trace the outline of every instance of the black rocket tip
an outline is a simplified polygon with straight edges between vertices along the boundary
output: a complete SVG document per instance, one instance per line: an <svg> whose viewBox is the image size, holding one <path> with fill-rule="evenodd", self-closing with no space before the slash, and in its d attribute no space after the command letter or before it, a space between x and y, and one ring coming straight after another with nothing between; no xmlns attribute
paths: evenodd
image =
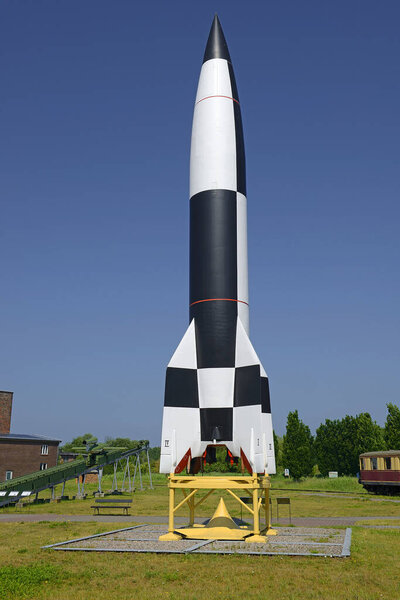
<svg viewBox="0 0 400 600"><path fill-rule="evenodd" d="M225 59L231 63L231 60L228 48L222 28L219 20L217 14L216 14L213 21L204 55L203 63L211 59L218 58Z"/></svg>

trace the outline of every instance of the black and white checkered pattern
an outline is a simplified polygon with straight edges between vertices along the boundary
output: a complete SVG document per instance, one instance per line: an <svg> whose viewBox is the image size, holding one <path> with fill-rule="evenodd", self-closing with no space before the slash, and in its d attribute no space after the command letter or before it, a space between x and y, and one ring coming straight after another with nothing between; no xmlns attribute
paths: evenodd
<svg viewBox="0 0 400 600"><path fill-rule="evenodd" d="M167 368L160 471L182 470L188 457L201 456L209 443L224 443L234 456L244 456L254 472L275 471L268 379L249 339L247 252L247 210L244 144L239 99L229 53L217 16L211 30L200 76L193 118L190 182L190 325Z"/></svg>

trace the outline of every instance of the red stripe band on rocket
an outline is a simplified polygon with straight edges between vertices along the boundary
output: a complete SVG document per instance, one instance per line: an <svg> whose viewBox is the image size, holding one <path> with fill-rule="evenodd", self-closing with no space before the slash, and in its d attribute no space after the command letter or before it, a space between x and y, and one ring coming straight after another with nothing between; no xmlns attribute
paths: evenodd
<svg viewBox="0 0 400 600"><path fill-rule="evenodd" d="M241 300L228 298L206 298L208 299L200 300L196 301L191 303L189 306L204 302L218 301L222 301L237 302L245 304L248 306L248 302L245 302Z"/></svg>
<svg viewBox="0 0 400 600"><path fill-rule="evenodd" d="M207 96L196 101L196 104L199 104L198 103L211 98L225 98L233 101L240 105L239 101L232 97L223 95L213 95L211 96Z"/></svg>

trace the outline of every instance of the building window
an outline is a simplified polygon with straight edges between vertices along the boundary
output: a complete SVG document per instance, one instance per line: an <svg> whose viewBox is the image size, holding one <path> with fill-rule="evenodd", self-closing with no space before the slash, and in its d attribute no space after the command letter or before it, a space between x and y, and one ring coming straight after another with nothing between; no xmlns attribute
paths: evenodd
<svg viewBox="0 0 400 600"><path fill-rule="evenodd" d="M391 468L391 457L386 457L384 458L385 464L385 469L390 470Z"/></svg>
<svg viewBox="0 0 400 600"><path fill-rule="evenodd" d="M378 458L375 457L371 458L371 462L372 470L377 470L378 468L377 459Z"/></svg>
<svg viewBox="0 0 400 600"><path fill-rule="evenodd" d="M13 476L13 471L6 471L6 481L12 480Z"/></svg>
<svg viewBox="0 0 400 600"><path fill-rule="evenodd" d="M41 455L48 455L48 445L42 445L41 448Z"/></svg>
<svg viewBox="0 0 400 600"><path fill-rule="evenodd" d="M46 470L48 465L46 464L48 463L40 463L40 470Z"/></svg>

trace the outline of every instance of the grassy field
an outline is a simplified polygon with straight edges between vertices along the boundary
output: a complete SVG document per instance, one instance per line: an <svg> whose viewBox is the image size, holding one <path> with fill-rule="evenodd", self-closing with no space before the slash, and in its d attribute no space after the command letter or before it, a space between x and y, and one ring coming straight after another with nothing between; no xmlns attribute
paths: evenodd
<svg viewBox="0 0 400 600"><path fill-rule="evenodd" d="M346 476L338 478L309 477L296 482L291 479L280 476L273 476L271 479L273 488L279 488L284 489L293 488L297 490L308 490L343 493L363 495L368 495L368 493L358 482L357 477L348 477Z"/></svg>
<svg viewBox="0 0 400 600"><path fill-rule="evenodd" d="M400 535L395 531L378 531L353 528L352 558L344 559L331 559L286 557L191 556L143 554L65 553L60 551L41 550L42 545L109 530L110 526L94 523L41 522L35 523L0 524L0 600L26 599L35 600L95 600L102 598L153 600L157 598L201 600L211 597L226 600L241 599L252 600L270 598L285 600L338 599L352 600L399 599L397 558L400 552Z"/></svg>
<svg viewBox="0 0 400 600"><path fill-rule="evenodd" d="M28 599L33 600L96 600L100 598L137 599L207 600L211 597L226 600L252 600L270 598L285 600L337 599L354 600L400 600L398 581L398 557L400 553L400 536L398 531L353 528L352 555L347 559L241 556L172 555L62 552L41 549L41 546L134 524L134 517L121 518L121 522L110 524L94 522L81 523L68 521L68 515L92 513L90 506L94 500L90 499L40 505L29 505L21 509L9 508L0 513L21 514L35 512L43 515L43 521L35 523L0 523L0 600ZM273 484L272 496L291 495L293 516L398 516L400 522L400 504L386 501L371 501L371 496L361 491L355 480L345 481L307 480L298 484L277 479ZM156 475L154 489L134 492L133 514L167 514L167 491L164 477ZM311 489L350 492L356 499L343 494L338 497L308 495ZM50 522L45 520L45 513L66 514L64 522ZM217 503L216 497L207 501L201 514L209 516ZM228 498L227 503L234 516L240 513ZM70 482L67 493L76 493L76 485ZM382 524L394 524L398 522L382 519ZM93 484L87 488L89 492L96 488Z"/></svg>
<svg viewBox="0 0 400 600"><path fill-rule="evenodd" d="M278 478L273 478L271 494L272 500L278 496L291 497L292 517L307 517L374 516L400 516L400 503L389 502L387 497L380 497L366 493L355 478L328 479L310 478L297 483ZM143 481L145 490L137 489L134 493L124 492L126 496L133 496L132 514L143 515L167 515L168 493L165 476L157 474L153 478L154 490L148 490L149 481L147 475ZM85 486L89 496L84 500L65 501L58 503L48 503L40 505L28 504L23 508L17 509L13 507L2 509L2 512L16 513L69 514L82 514L89 515L93 512L90 507L93 503L92 493L96 488L96 484L92 483ZM219 496L213 495L201 505L198 512L198 516L210 516L215 508ZM224 499L232 516L241 517L241 508L228 494L224 494ZM71 496L76 494L76 483L72 481L66 485L65 493ZM328 494L322 495L314 495L304 490L322 490L333 492L332 496ZM112 476L104 476L103 489L111 488ZM187 509L183 506L177 514L183 516L187 516ZM349 496L344 494L337 496L334 493L349 492ZM46 492L40 495L50 498L50 493ZM61 485L55 494L61 493Z"/></svg>

